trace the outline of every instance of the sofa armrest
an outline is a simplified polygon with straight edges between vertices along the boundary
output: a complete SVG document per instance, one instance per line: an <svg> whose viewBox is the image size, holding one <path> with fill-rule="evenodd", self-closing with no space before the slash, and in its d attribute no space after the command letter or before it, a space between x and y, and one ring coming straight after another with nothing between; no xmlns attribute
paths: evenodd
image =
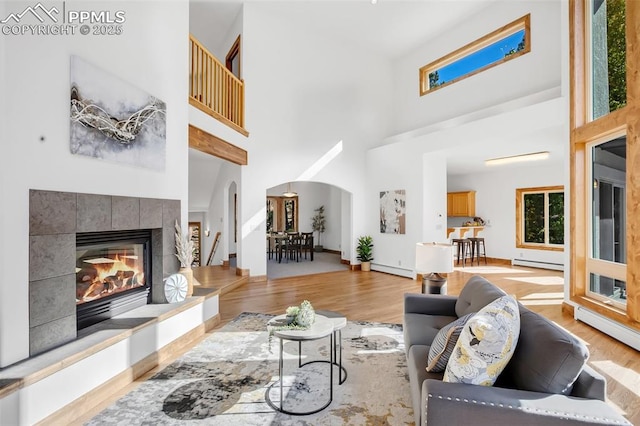
<svg viewBox="0 0 640 426"><path fill-rule="evenodd" d="M586 424L631 425L625 418L604 402L599 400L578 398L556 394L550 394L502 388L453 383L447 383L437 380L428 379L423 382L422 389L421 419L423 423L432 426L461 424L530 425L582 425Z"/></svg>
<svg viewBox="0 0 640 426"><path fill-rule="evenodd" d="M603 376L586 364L585 364L580 374L574 384L571 394L573 396L584 398L597 399L605 401L606 393L606 381Z"/></svg>
<svg viewBox="0 0 640 426"><path fill-rule="evenodd" d="M445 316L452 316L457 317L455 310L455 304L457 300L457 297L444 295L420 294L414 293L404 293L404 313L412 313Z"/></svg>

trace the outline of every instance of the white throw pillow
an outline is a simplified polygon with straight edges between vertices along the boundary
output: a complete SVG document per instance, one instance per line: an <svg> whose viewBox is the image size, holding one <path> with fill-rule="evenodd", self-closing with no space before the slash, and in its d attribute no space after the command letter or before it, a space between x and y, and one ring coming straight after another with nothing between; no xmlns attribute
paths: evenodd
<svg viewBox="0 0 640 426"><path fill-rule="evenodd" d="M508 295L497 299L484 307L470 319L466 323L455 346L444 373L443 381L450 382L492 386L511 358L515 350L520 330L520 318L518 305L514 297Z"/></svg>

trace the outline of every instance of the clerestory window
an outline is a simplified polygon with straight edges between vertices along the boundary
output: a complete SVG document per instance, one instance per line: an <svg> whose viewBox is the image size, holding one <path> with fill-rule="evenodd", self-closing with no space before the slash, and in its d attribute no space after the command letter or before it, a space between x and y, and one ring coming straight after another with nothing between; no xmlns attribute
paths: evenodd
<svg viewBox="0 0 640 426"><path fill-rule="evenodd" d="M420 68L420 96L441 88L518 57L529 52L531 48L530 39L530 15L528 14L431 63Z"/></svg>

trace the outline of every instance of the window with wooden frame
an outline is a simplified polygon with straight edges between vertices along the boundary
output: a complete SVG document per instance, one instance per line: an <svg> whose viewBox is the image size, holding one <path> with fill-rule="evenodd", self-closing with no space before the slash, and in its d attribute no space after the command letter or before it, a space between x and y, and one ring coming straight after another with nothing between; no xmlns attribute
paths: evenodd
<svg viewBox="0 0 640 426"><path fill-rule="evenodd" d="M226 56L225 61L225 65L228 70L239 79L241 79L241 35L239 35L235 41Z"/></svg>
<svg viewBox="0 0 640 426"><path fill-rule="evenodd" d="M419 72L420 80L420 92L421 96L469 77L500 64L516 58L530 52L531 48L530 23L530 15L528 14L443 57L420 68Z"/></svg>
<svg viewBox="0 0 640 426"><path fill-rule="evenodd" d="M570 0L570 175L572 192L570 202L571 222L570 291L572 301L624 325L640 330L640 283L636 278L640 273L640 262L633 258L640 248L640 168L629 162L640 155L640 34L636 30L640 17L640 2L633 0Z"/></svg>
<svg viewBox="0 0 640 426"><path fill-rule="evenodd" d="M562 251L564 247L564 186L554 186L552 187L520 188L516 189L516 246L521 248Z"/></svg>
<svg viewBox="0 0 640 426"><path fill-rule="evenodd" d="M298 232L298 197L268 196L266 204L266 211L267 215L266 222L267 233L276 232Z"/></svg>

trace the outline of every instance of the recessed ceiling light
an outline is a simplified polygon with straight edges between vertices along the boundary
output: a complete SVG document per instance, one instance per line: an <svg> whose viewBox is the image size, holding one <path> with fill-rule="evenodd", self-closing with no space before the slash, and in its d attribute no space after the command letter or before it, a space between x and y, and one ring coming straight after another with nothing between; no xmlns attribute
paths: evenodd
<svg viewBox="0 0 640 426"><path fill-rule="evenodd" d="M375 5L376 3L377 5L377 0L371 0L371 4Z"/></svg>
<svg viewBox="0 0 640 426"><path fill-rule="evenodd" d="M519 162L534 161L547 159L549 156L549 151L541 152L520 155L514 156L497 158L485 160L485 165L490 166L501 165Z"/></svg>

